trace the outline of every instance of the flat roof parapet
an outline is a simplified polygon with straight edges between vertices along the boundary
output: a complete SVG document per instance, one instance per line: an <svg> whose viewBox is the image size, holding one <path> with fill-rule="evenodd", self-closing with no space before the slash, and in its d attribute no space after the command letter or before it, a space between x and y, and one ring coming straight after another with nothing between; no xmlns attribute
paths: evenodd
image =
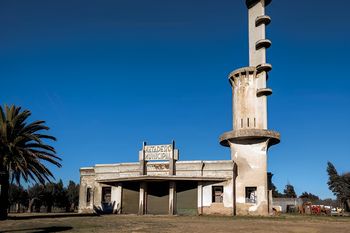
<svg viewBox="0 0 350 233"><path fill-rule="evenodd" d="M233 77L238 77L243 74L246 75L248 72L248 74L252 74L256 71L256 67L252 66L247 66L249 67L245 67L239 68L231 72L228 77L230 80Z"/></svg>
<svg viewBox="0 0 350 233"><path fill-rule="evenodd" d="M80 170L94 170L94 167L81 167Z"/></svg>
<svg viewBox="0 0 350 233"><path fill-rule="evenodd" d="M206 181L223 182L232 179L232 177L228 177L208 176L181 176L171 175L161 176L145 175L141 175L139 176L125 177L121 177L110 179L100 179L96 180L97 182L107 184L121 182L131 182L150 181L152 182L157 181Z"/></svg>

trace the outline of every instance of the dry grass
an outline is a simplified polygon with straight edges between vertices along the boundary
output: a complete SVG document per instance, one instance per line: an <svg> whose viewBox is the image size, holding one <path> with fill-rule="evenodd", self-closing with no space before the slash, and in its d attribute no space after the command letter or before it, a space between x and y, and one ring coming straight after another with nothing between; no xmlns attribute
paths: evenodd
<svg viewBox="0 0 350 233"><path fill-rule="evenodd" d="M314 233L318 232L337 233L350 233L350 217L344 217L301 216L292 216L288 215L276 217L219 217L205 216L201 217L197 216L144 216L122 215L89 216L69 215L62 215L58 214L52 215L40 214L22 215L12 215L12 219L0 222L0 232L13 232L17 233L26 232L94 232L98 233L121 232L191 232L189 233L199 232L203 233L212 232L218 233L223 232L268 232L275 233L283 232Z"/></svg>

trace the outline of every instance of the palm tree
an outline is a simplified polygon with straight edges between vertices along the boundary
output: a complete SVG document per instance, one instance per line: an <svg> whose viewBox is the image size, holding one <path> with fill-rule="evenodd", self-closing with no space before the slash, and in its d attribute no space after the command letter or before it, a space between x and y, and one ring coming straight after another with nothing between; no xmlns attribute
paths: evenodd
<svg viewBox="0 0 350 233"><path fill-rule="evenodd" d="M46 181L50 182L51 178L55 178L50 171L42 162L51 163L61 168L60 160L62 160L57 156L54 148L46 143L57 139L56 138L41 132L49 130L44 121L36 121L31 123L27 123L27 119L31 115L31 111L25 110L21 111L20 107L5 105L4 110L0 105L0 220L7 219L8 199L8 191L10 182L14 181L19 184L22 179L26 182L31 181L44 184Z"/></svg>

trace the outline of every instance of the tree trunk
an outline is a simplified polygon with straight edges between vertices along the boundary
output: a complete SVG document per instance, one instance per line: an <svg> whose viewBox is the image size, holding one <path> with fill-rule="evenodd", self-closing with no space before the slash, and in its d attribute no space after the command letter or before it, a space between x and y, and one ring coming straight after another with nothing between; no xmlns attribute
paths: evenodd
<svg viewBox="0 0 350 233"><path fill-rule="evenodd" d="M9 173L3 169L0 169L0 220L6 220L8 216L8 207L9 189Z"/></svg>
<svg viewBox="0 0 350 233"><path fill-rule="evenodd" d="M20 203L16 203L16 213L20 213Z"/></svg>
<svg viewBox="0 0 350 233"><path fill-rule="evenodd" d="M71 203L70 210L72 212L76 211L75 210L75 203Z"/></svg>
<svg viewBox="0 0 350 233"><path fill-rule="evenodd" d="M39 203L35 203L34 206L34 212L39 213L40 213L41 208L42 204L40 201Z"/></svg>
<svg viewBox="0 0 350 233"><path fill-rule="evenodd" d="M350 212L350 199L347 199L345 203L345 211Z"/></svg>
<svg viewBox="0 0 350 233"><path fill-rule="evenodd" d="M33 211L33 207L35 199L36 198L32 198L29 202L28 209L28 213L32 213Z"/></svg>
<svg viewBox="0 0 350 233"><path fill-rule="evenodd" d="M46 207L47 212L46 210L47 213L51 213L52 211L52 205L50 204L49 203Z"/></svg>

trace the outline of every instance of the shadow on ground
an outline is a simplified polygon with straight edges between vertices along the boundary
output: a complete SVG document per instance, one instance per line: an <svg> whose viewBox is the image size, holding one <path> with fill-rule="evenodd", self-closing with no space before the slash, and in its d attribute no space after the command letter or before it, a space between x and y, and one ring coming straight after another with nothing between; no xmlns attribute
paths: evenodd
<svg viewBox="0 0 350 233"><path fill-rule="evenodd" d="M97 214L82 214L70 213L60 214L56 214L52 214L29 215L16 215L8 216L7 220L22 220L33 219L50 218L58 218L75 217L85 217L100 216Z"/></svg>
<svg viewBox="0 0 350 233"><path fill-rule="evenodd" d="M19 232L39 233L44 233L57 232L61 232L73 229L73 227L67 226L49 226L51 227L34 228L16 229L17 230L0 231L2 233Z"/></svg>

